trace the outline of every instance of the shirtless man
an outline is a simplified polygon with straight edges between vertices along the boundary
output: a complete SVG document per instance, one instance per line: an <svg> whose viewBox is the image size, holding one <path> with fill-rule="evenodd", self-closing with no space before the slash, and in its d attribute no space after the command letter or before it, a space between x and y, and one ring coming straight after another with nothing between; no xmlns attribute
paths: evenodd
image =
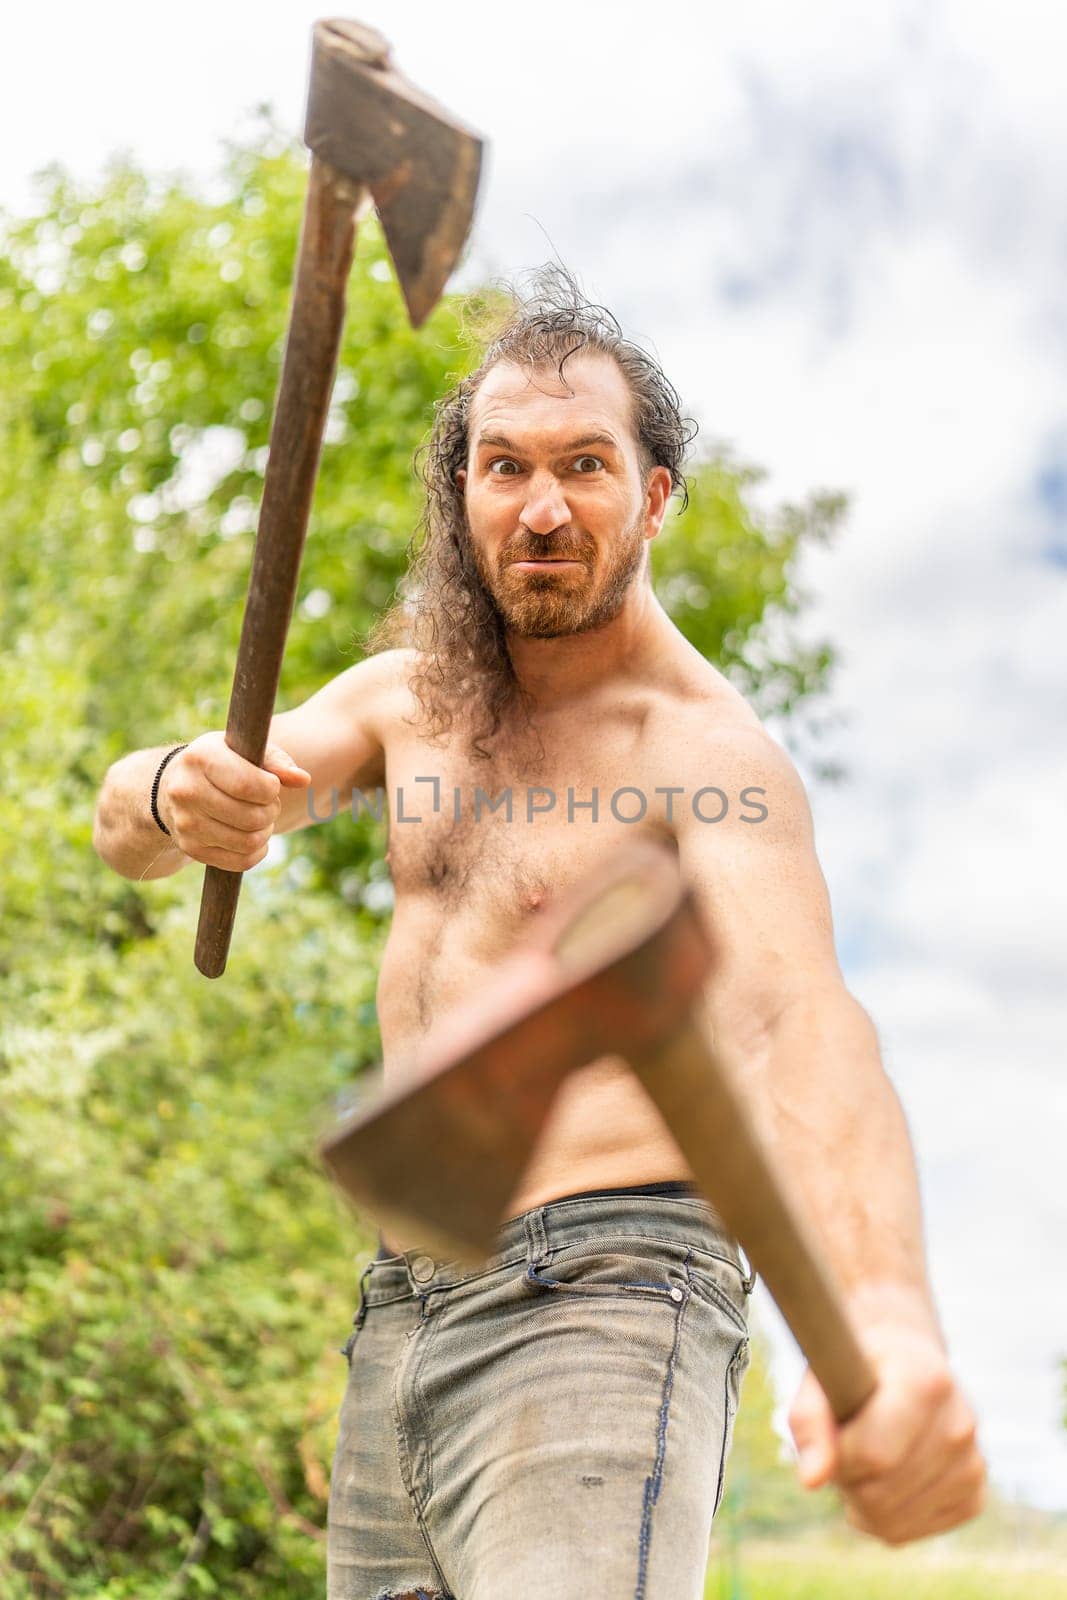
<svg viewBox="0 0 1067 1600"><path fill-rule="evenodd" d="M263 860L271 834L292 831L381 786L388 797L395 912L377 989L386 1076L397 1071L433 1019L492 984L494 966L552 899L622 841L644 833L673 842L723 956L703 1009L717 1048L735 1061L768 1144L803 1196L880 1382L858 1417L839 1428L809 1371L790 1414L804 1485L838 1484L853 1525L894 1545L953 1527L982 1508L985 1476L972 1413L952 1376L927 1277L914 1161L901 1107L882 1067L872 1021L843 985L805 791L791 762L734 688L677 631L651 589L649 551L681 475L687 432L673 390L656 365L569 284L517 306L480 366L440 406L426 463L427 531L403 600L376 633L377 650L273 722L263 770L240 759L215 731L197 737L164 768L157 804L168 842L147 807L163 748L137 752L114 765L102 787L94 841L101 856L128 878L160 878L198 861L245 872ZM453 1595L459 1600L629 1594L673 1600L699 1596L747 1350L747 1270L666 1128L623 1063L606 1057L575 1074L558 1100L487 1267L474 1274L420 1252L418 1240L386 1239L363 1278L331 1489L330 1600Z"/></svg>

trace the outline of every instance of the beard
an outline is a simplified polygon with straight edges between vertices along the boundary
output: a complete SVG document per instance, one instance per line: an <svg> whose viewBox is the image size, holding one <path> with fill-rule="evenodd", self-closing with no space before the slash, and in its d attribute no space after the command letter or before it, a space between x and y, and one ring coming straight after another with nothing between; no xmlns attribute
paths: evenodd
<svg viewBox="0 0 1067 1600"><path fill-rule="evenodd" d="M628 590L644 564L645 543L639 518L610 545L606 568L598 579L596 572L596 546L588 536L577 535L542 538L533 544L529 535L521 534L502 548L493 564L487 563L483 551L471 540L470 548L480 580L508 630L522 637L547 639L593 631L611 622L621 610ZM521 572L511 564L517 560L573 560L581 563L580 568L569 567L556 572Z"/></svg>

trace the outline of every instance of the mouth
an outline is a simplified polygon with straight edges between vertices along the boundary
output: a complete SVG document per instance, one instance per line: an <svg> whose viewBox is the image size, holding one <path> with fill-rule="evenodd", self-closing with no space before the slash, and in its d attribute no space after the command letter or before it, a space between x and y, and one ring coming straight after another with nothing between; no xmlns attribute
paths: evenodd
<svg viewBox="0 0 1067 1600"><path fill-rule="evenodd" d="M542 560L521 560L513 561L510 565L521 570L536 572L583 565L579 561L568 559L544 559Z"/></svg>

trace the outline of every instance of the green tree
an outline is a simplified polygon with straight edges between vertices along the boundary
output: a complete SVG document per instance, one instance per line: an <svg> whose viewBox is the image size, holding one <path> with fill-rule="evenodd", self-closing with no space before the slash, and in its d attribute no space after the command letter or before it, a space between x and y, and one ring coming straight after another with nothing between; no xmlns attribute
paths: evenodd
<svg viewBox="0 0 1067 1600"><path fill-rule="evenodd" d="M385 874L380 825L348 817L295 835L246 882L227 979L206 984L190 961L200 874L137 886L108 871L90 846L94 799L108 764L128 750L223 727L251 552L305 179L304 159L265 123L250 143L230 149L221 200L121 165L91 189L49 173L38 216L6 220L0 254L0 716L0 881L4 900L0 952L0 1569L3 1595L154 1599L186 1593L289 1597L321 1594L325 1489L344 1365L337 1353L355 1307L357 1268L372 1247L369 1231L340 1205L318 1169L312 1133L379 1050L373 990L386 921L370 885ZM362 228L339 375L278 702L293 706L360 654L360 640L395 588L420 509L412 462L437 397L470 360L457 300L448 296L418 335L408 328L377 227ZM657 553L660 592L682 628L765 708L795 712L826 688L830 650L767 644L799 607L793 568L804 541L826 537L841 505L825 496L761 521L745 505L746 471L713 459L694 472L692 509L667 527Z"/></svg>

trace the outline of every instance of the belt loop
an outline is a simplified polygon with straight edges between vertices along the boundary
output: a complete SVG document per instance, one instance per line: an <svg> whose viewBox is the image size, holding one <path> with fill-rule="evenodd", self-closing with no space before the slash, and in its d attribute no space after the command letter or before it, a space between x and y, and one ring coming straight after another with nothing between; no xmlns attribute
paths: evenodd
<svg viewBox="0 0 1067 1600"><path fill-rule="evenodd" d="M547 1232L545 1226L544 1207L539 1207L524 1214L524 1227L527 1243L527 1259L529 1263L537 1263L543 1260L548 1250Z"/></svg>
<svg viewBox="0 0 1067 1600"><path fill-rule="evenodd" d="M361 1327L365 1319L367 1308L365 1289L366 1279L372 1272L376 1262L372 1259L362 1272L359 1283L359 1303L354 1325L357 1329Z"/></svg>

